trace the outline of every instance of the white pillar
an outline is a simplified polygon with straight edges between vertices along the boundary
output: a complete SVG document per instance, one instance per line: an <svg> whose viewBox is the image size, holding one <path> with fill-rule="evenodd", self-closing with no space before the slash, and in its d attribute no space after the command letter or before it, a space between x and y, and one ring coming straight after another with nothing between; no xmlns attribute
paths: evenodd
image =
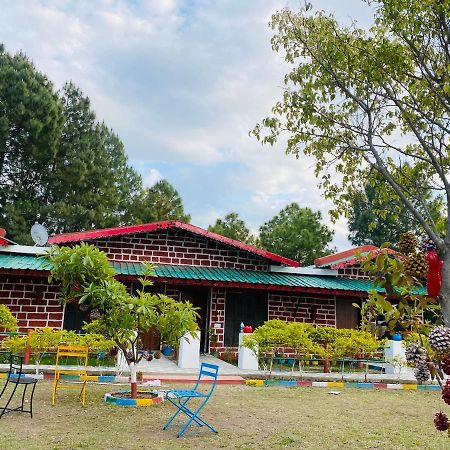
<svg viewBox="0 0 450 450"><path fill-rule="evenodd" d="M200 331L193 332L194 338L190 333L186 333L180 340L179 352L178 361L178 367L182 368L191 369L199 369L200 359Z"/></svg>
<svg viewBox="0 0 450 450"><path fill-rule="evenodd" d="M239 333L239 341L238 364L238 369L254 370L258 370L258 358L256 354L250 349L246 347L241 347L243 340L243 336L250 334L248 333Z"/></svg>
<svg viewBox="0 0 450 450"><path fill-rule="evenodd" d="M385 367L385 374L398 374L407 372L405 349L403 345L402 341L397 341L391 340L386 342L384 354L386 362Z"/></svg>

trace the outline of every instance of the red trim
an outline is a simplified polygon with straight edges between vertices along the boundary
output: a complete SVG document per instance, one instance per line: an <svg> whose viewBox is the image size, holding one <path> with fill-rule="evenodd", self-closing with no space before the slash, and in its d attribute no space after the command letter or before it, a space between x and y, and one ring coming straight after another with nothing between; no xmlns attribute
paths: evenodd
<svg viewBox="0 0 450 450"><path fill-rule="evenodd" d="M121 235L157 231L155 230L175 229L179 229L187 231L197 235L203 236L257 255L270 260L293 267L300 267L300 263L291 259L273 253L266 250L257 248L251 245L222 236L193 225L184 223L179 221L165 221L154 223L93 230L55 235L48 240L49 244L58 244L70 242L76 242Z"/></svg>
<svg viewBox="0 0 450 450"><path fill-rule="evenodd" d="M318 266L330 265L334 262L348 257L354 256L358 252L368 252L378 250L378 247L371 245L365 245L363 246L355 247L347 250L329 255L319 258L314 261L314 265Z"/></svg>
<svg viewBox="0 0 450 450"><path fill-rule="evenodd" d="M354 266L355 265L359 265L364 257L354 257L356 258L349 259L336 264L331 264L331 269L342 269L348 267ZM398 253L394 250L387 248L381 249L377 248L377 249L370 252L371 254L371 259L375 259L380 253L396 254Z"/></svg>

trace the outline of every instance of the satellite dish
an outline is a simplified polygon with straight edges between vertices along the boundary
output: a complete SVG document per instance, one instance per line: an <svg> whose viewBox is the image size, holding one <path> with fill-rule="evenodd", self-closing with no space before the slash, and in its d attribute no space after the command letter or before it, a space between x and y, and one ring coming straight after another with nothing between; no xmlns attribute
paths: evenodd
<svg viewBox="0 0 450 450"><path fill-rule="evenodd" d="M31 228L31 236L36 245L40 246L44 246L47 243L48 239L48 233L45 227L37 222L35 222L35 223Z"/></svg>

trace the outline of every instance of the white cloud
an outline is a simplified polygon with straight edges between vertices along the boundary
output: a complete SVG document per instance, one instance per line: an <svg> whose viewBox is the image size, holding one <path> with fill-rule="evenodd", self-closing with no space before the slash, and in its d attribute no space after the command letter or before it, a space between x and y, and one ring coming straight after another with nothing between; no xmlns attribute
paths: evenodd
<svg viewBox="0 0 450 450"><path fill-rule="evenodd" d="M156 169L152 168L143 179L143 183L145 187L150 187L154 185L156 183L164 178L162 174Z"/></svg>

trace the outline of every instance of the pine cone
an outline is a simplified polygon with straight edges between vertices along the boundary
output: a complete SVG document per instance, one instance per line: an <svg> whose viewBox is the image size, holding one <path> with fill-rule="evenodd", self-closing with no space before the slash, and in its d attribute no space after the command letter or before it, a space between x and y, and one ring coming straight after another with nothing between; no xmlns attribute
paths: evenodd
<svg viewBox="0 0 450 450"><path fill-rule="evenodd" d="M414 277L421 279L425 279L427 276L428 268L428 264L425 258L424 253L409 253L404 263L404 269L407 274Z"/></svg>
<svg viewBox="0 0 450 450"><path fill-rule="evenodd" d="M407 232L402 234L399 241L399 251L404 254L407 255L415 252L417 247L418 243L416 236L411 232Z"/></svg>
<svg viewBox="0 0 450 450"><path fill-rule="evenodd" d="M443 388L442 391L442 398L444 401L446 403L450 405L450 385L448 380L447 383Z"/></svg>
<svg viewBox="0 0 450 450"><path fill-rule="evenodd" d="M442 431L447 431L450 427L450 423L448 418L446 414L442 412L437 412L435 415L434 423L437 430Z"/></svg>
<svg viewBox="0 0 450 450"><path fill-rule="evenodd" d="M446 375L450 375L450 356L446 356L440 363L440 366L442 370Z"/></svg>
<svg viewBox="0 0 450 450"><path fill-rule="evenodd" d="M426 362L427 358L427 354L425 349L421 345L419 341L413 341L406 349L405 354L407 362L411 365L417 366Z"/></svg>
<svg viewBox="0 0 450 450"><path fill-rule="evenodd" d="M416 379L419 383L423 383L427 382L430 376L430 372L427 364L425 363L421 363L423 364L418 364L417 367L414 372L414 375Z"/></svg>
<svg viewBox="0 0 450 450"><path fill-rule="evenodd" d="M437 352L446 352L450 351L450 329L443 326L439 326L434 328L431 332L428 337L429 344L431 348Z"/></svg>

